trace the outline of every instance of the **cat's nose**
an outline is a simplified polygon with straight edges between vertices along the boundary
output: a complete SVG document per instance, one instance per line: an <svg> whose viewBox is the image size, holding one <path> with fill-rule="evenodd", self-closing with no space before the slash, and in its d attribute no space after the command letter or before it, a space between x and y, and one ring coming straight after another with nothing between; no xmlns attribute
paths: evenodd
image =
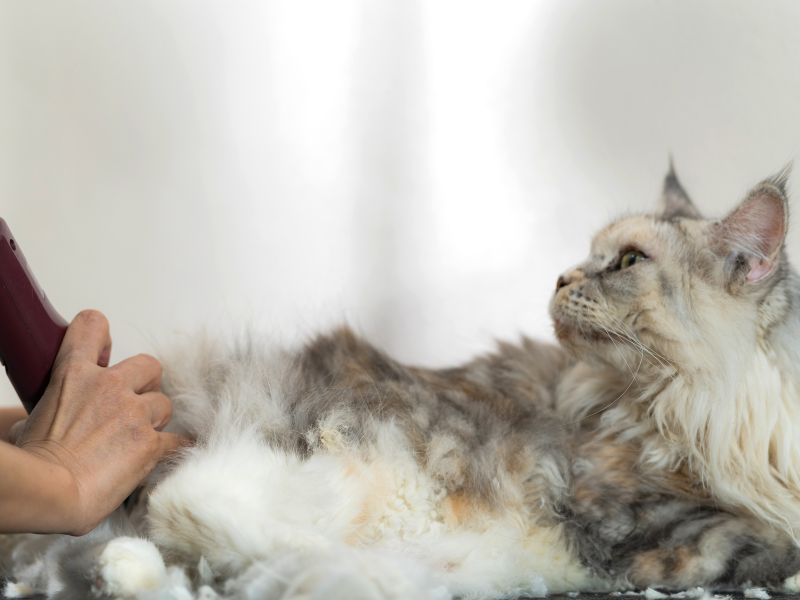
<svg viewBox="0 0 800 600"><path fill-rule="evenodd" d="M583 278L583 274L579 269L574 269L564 275L559 276L556 285L556 292L565 286L569 285L575 281Z"/></svg>

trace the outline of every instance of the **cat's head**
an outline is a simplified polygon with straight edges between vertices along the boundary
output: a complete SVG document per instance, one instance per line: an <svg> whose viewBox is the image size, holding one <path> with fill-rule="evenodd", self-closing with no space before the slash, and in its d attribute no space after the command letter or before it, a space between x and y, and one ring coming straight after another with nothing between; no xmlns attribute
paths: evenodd
<svg viewBox="0 0 800 600"><path fill-rule="evenodd" d="M562 345L577 356L645 374L663 372L666 364L681 372L680 365L701 368L724 360L731 364L730 352L744 356L785 314L787 307L786 294L776 293L790 272L783 246L788 224L786 193L787 169L759 184L724 219L707 219L697 210L670 167L665 183L658 214L624 218L607 226L593 238L589 259L559 277L550 309L557 337Z"/></svg>

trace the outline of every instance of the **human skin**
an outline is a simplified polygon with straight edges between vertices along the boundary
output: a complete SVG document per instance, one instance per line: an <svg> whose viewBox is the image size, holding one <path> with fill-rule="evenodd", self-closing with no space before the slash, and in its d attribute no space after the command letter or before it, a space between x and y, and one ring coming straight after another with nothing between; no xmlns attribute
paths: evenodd
<svg viewBox="0 0 800 600"><path fill-rule="evenodd" d="M27 418L27 413L24 408L20 406L21 407L8 407L0 408L0 441L8 442L9 440L10 431L13 425Z"/></svg>
<svg viewBox="0 0 800 600"><path fill-rule="evenodd" d="M109 367L111 344L108 321L98 311L82 311L70 324L55 361L50 382L42 398L28 418L23 409L1 409L0 419L0 532L60 533L82 535L92 530L129 495L159 461L190 441L175 434L161 431L172 415L171 401L159 391L162 365L149 355L138 355Z"/></svg>

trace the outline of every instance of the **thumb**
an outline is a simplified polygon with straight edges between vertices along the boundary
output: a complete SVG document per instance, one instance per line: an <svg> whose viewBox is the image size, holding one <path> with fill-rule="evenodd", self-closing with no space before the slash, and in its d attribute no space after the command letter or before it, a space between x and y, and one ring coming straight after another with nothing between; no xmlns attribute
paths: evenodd
<svg viewBox="0 0 800 600"><path fill-rule="evenodd" d="M24 431L25 427L27 423L27 418L16 422L11 428L9 432L9 442L15 445L22 435Z"/></svg>

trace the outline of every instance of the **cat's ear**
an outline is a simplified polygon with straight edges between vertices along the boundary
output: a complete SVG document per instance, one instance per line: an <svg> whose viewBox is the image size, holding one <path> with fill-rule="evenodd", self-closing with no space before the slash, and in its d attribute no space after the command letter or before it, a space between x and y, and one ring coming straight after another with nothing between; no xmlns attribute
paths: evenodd
<svg viewBox="0 0 800 600"><path fill-rule="evenodd" d="M747 281L756 282L763 280L773 272L778 264L780 254L788 227L788 205L786 195L786 184L789 172L788 167L777 175L763 182L750 191L746 199L717 226L715 243L717 251L726 258L726 263L731 273L745 271Z"/></svg>
<svg viewBox="0 0 800 600"><path fill-rule="evenodd" d="M701 215L690 199L678 180L671 156L670 158L669 171L665 178L662 195L660 200L661 210L661 217L668 220L679 218L700 219Z"/></svg>

